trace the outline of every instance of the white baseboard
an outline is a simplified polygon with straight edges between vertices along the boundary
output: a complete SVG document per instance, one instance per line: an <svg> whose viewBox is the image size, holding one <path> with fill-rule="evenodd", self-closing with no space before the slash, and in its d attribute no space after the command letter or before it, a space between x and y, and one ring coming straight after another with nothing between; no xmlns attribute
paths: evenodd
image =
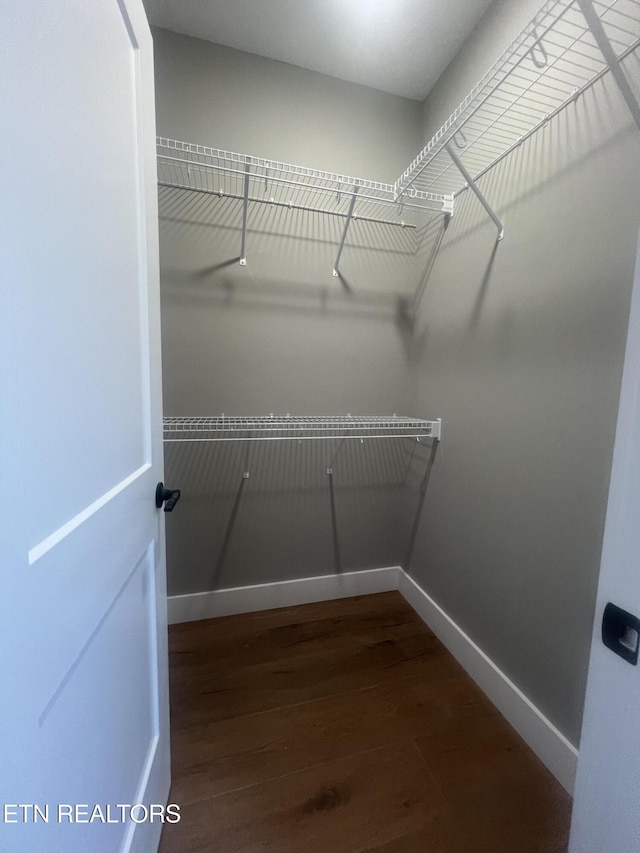
<svg viewBox="0 0 640 853"><path fill-rule="evenodd" d="M390 567L297 579L242 587L222 589L206 592L168 597L168 620L170 624L251 612L394 590L398 590L400 567Z"/></svg>
<svg viewBox="0 0 640 853"><path fill-rule="evenodd" d="M329 575L168 597L168 618L170 624L197 620L387 591L398 590L545 765L569 793L573 793L578 751L523 693L414 580L399 566Z"/></svg>
<svg viewBox="0 0 640 853"><path fill-rule="evenodd" d="M525 695L410 576L401 570L399 574L399 591L518 733L567 791L572 795L575 781L578 751L558 729L553 725Z"/></svg>

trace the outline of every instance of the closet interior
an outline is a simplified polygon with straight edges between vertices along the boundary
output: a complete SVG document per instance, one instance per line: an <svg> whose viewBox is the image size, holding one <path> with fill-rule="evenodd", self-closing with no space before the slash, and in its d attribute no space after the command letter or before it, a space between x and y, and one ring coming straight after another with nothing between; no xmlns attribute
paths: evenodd
<svg viewBox="0 0 640 853"><path fill-rule="evenodd" d="M563 755L540 757L570 790L579 731L616 407L640 203L638 168L640 4L637 0L548 0L544 5L495 3L418 112L410 101L326 78L157 29L158 166L165 400L165 481L182 489L182 500L166 522L170 612L177 621L216 613L216 592L314 578L372 572L402 572L409 600L420 588L529 698L564 740ZM247 76L225 92L226 80L243 62ZM310 90L299 125L294 120L305 85ZM364 115L343 121L360 97ZM288 163L306 149L310 166ZM227 149L244 138L244 154Z"/></svg>

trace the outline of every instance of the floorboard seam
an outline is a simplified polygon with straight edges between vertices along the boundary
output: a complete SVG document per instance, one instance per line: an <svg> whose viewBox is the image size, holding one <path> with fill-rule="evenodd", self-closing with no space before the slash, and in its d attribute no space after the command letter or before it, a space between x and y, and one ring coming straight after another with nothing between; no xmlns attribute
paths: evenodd
<svg viewBox="0 0 640 853"><path fill-rule="evenodd" d="M249 790L260 787L260 786L299 775L324 766L336 761L341 761L345 759L371 754L382 750L387 749L391 746L410 743L411 739L402 739L404 740L392 741L384 744L350 753L341 753L336 756L317 763L306 766L287 773L280 774L257 782L220 792L204 797L191 800L181 800L181 805L192 805L207 802L231 794ZM174 785L176 780L172 780L172 791Z"/></svg>

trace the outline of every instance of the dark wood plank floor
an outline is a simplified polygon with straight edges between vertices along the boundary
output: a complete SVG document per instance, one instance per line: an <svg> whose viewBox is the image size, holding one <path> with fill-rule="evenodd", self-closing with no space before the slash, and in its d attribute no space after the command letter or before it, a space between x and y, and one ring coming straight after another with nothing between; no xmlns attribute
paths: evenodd
<svg viewBox="0 0 640 853"><path fill-rule="evenodd" d="M181 806L181 823L164 826L160 853L328 853L559 853L567 848L571 800L399 594L394 592L171 626L170 635L171 722L173 783L169 800Z"/></svg>

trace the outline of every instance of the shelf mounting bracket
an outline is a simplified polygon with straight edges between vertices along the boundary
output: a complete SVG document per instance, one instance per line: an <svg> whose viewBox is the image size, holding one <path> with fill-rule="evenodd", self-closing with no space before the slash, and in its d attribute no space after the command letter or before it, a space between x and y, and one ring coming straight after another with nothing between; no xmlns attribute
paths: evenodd
<svg viewBox="0 0 640 853"><path fill-rule="evenodd" d="M578 0L578 4L597 44L624 98L638 128L640 128L640 106L621 67L613 47L605 31L601 20L594 8L592 0Z"/></svg>
<svg viewBox="0 0 640 853"><path fill-rule="evenodd" d="M355 185L353 191L345 223L341 240L332 273L334 277L339 277L339 263L346 239L347 233L352 219L356 201L357 194L359 189L359 185Z"/></svg>
<svg viewBox="0 0 640 853"><path fill-rule="evenodd" d="M453 149L450 143L446 143L445 148L454 164L462 174L469 187L476 196L498 229L498 241L502 240L504 235L504 227L501 221L495 213L460 159Z"/></svg>
<svg viewBox="0 0 640 853"><path fill-rule="evenodd" d="M239 264L243 266L247 265L246 254L246 233L249 191L250 164L248 162L245 166L243 197L242 230L240 256Z"/></svg>

